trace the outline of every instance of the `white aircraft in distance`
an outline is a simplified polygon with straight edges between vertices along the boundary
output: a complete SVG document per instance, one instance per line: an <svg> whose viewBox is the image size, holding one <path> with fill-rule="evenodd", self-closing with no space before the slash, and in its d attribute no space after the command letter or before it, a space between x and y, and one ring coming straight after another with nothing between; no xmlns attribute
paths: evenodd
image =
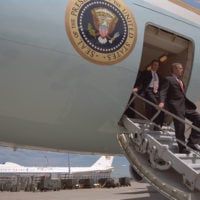
<svg viewBox="0 0 200 200"><path fill-rule="evenodd" d="M3 163L5 164L0 164L0 171L1 175L6 174L56 174L66 174L76 176L93 176L110 177L110 175L113 169L112 164L113 160L113 156L101 156L92 166L88 167L49 167L51 166L45 167L27 167L19 165L15 163L9 162Z"/></svg>
<svg viewBox="0 0 200 200"><path fill-rule="evenodd" d="M51 1L47 0L39 1L31 0L27 1L1 0L0 5L0 110L0 137L1 145L10 146L14 148L20 147L46 150L85 152L112 154L125 154L136 171L150 182L157 189L168 198L175 199L198 198L198 192L200 188L198 172L190 165L193 161L184 162L175 152L170 153L159 143L153 143L158 140L148 135L142 139L143 133L134 137L126 138L127 143L119 137L116 139L118 133L140 133L137 126L127 126L127 118L119 127L118 123L126 108L136 78L139 71L145 69L153 59L161 59L160 74L164 76L170 74L170 65L174 62L181 62L185 68L183 80L187 88L187 95L194 101L198 102L200 98L199 88L200 82L200 7L198 1L174 0L65 0ZM138 141L139 148L128 151L129 139ZM143 99L138 106L142 108L144 104ZM150 154L150 160L143 155ZM130 151L135 157L129 156ZM166 170L161 173L158 169ZM167 175L168 171L175 172ZM119 147L118 140L123 150ZM160 158L165 159L159 162ZM165 151L168 155L163 155ZM172 179L178 176L176 180Z"/></svg>

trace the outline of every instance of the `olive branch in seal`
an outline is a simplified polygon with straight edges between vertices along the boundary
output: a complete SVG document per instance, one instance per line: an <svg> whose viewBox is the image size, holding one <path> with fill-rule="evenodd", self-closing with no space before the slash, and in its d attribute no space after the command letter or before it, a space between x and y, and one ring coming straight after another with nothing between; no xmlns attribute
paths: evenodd
<svg viewBox="0 0 200 200"><path fill-rule="evenodd" d="M91 23L89 23L88 26L88 30L89 34L95 38L96 38L96 32Z"/></svg>

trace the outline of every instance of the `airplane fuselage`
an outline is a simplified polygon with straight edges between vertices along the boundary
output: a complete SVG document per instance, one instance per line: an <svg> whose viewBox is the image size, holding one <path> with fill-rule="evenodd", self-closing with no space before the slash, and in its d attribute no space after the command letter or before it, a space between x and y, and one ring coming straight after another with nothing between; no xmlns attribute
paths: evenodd
<svg viewBox="0 0 200 200"><path fill-rule="evenodd" d="M124 3L132 14L135 21L135 41L129 54L122 58L126 49L125 45L120 53L112 51L105 60L101 59L92 61L92 51L85 51L85 44L77 41L73 41L66 32L72 29L66 21L70 14L69 8L72 1L67 0L51 1L47 0L39 1L23 1L5 0L0 2L0 92L1 96L0 105L0 141L4 144L12 146L67 151L75 151L122 154L116 138L118 125L117 124L126 107L132 88L138 72L141 60L146 26L151 25L170 32L191 41L194 51L190 59L192 64L191 77L187 80L189 84L187 94L195 101L199 100L200 70L199 56L200 50L200 28L199 24L153 4L149 1L125 0ZM105 42L113 42L117 37L103 32L104 25L103 23L101 29L97 30L93 35L102 44L98 46L103 46ZM90 1L78 1L74 11L82 11L79 7ZM127 19L124 12L121 20ZM110 5L114 1L107 1ZM103 33L107 37L106 41ZM84 54L88 52L88 57ZM109 59L112 61L110 66Z"/></svg>

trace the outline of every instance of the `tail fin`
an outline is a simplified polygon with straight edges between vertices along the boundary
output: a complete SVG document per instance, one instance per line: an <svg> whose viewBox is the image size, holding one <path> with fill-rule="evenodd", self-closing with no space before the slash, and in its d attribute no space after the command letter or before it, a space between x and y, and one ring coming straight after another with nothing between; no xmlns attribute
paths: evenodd
<svg viewBox="0 0 200 200"><path fill-rule="evenodd" d="M90 167L97 169L103 169L112 168L113 158L115 157L111 156L102 156Z"/></svg>

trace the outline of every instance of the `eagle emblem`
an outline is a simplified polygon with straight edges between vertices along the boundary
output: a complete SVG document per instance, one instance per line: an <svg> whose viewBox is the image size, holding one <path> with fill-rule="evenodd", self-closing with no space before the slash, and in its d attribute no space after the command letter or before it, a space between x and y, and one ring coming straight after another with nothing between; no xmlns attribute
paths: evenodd
<svg viewBox="0 0 200 200"><path fill-rule="evenodd" d="M95 8L91 10L94 27L93 26L90 22L88 25L88 31L90 35L96 38L98 38L99 43L102 44L106 44L108 41L111 45L115 40L115 39L119 37L121 33L117 32L113 33L115 29L116 25L118 21L118 17L112 12L109 10L108 9L99 7L100 8Z"/></svg>

